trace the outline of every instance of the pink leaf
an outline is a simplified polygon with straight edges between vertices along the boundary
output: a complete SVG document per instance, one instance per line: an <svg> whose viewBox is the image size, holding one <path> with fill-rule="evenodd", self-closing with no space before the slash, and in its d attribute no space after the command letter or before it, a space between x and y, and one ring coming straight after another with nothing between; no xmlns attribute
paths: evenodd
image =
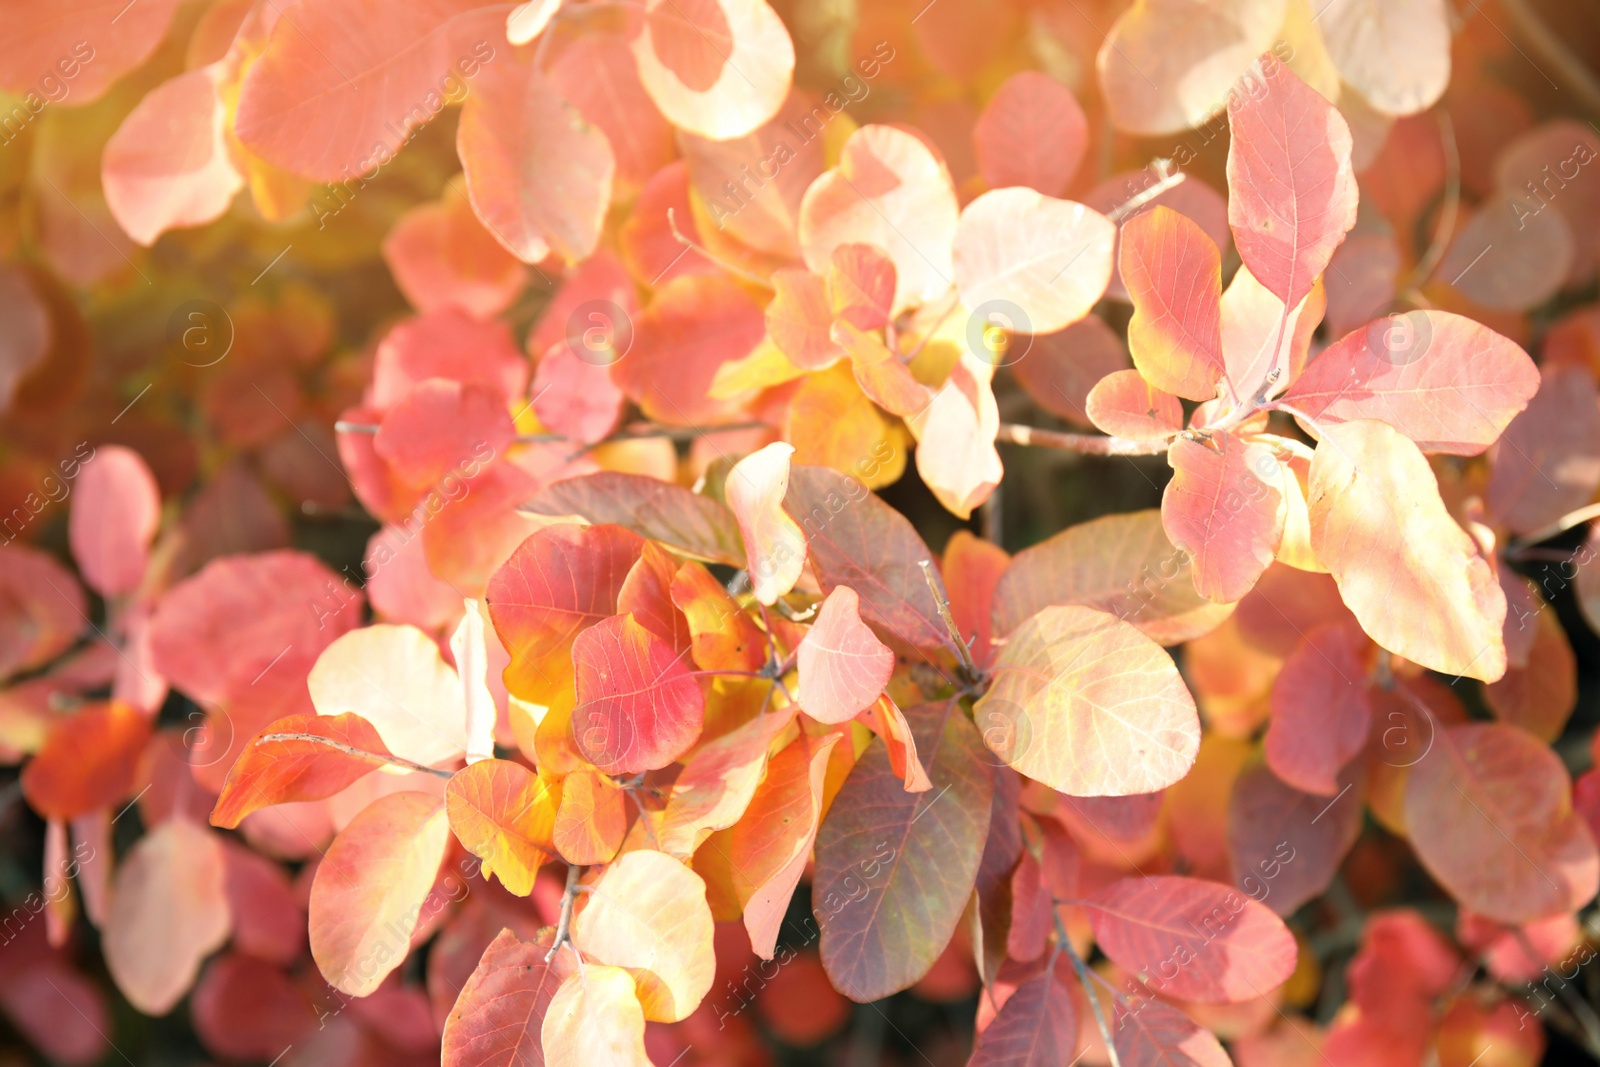
<svg viewBox="0 0 1600 1067"><path fill-rule="evenodd" d="M93 461L83 467L72 502L68 533L73 555L86 582L105 597L119 596L136 590L146 570L150 545L159 525L161 505L159 490L153 474L138 453L117 444L98 448Z"/></svg>
<svg viewBox="0 0 1600 1067"><path fill-rule="evenodd" d="M1086 116L1071 91L1054 78L1036 71L1021 71L1004 82L987 103L973 131L979 169L990 189L1024 185L1046 196L1057 197L1065 193L1083 158L1089 139Z"/></svg>
<svg viewBox="0 0 1600 1067"><path fill-rule="evenodd" d="M1368 646L1364 635L1347 624L1335 623L1312 629L1285 663L1273 685L1271 697L1272 716L1265 740L1265 754L1269 767L1285 782L1303 791L1332 797L1339 790L1338 771L1366 746L1372 711L1362 653Z"/></svg>
<svg viewBox="0 0 1600 1067"><path fill-rule="evenodd" d="M65 0L52 6L43 19L33 0L6 0L0 4L0 88L15 94L37 94L42 78L61 78L68 89L63 101L74 107L92 103L120 78L141 65L158 47L170 24L179 0L154 0L129 8L124 0Z"/></svg>
<svg viewBox="0 0 1600 1067"><path fill-rule="evenodd" d="M1287 306L1299 305L1355 222L1358 193L1350 161L1352 142L1347 122L1331 104L1275 58L1265 54L1231 93L1228 108L1232 133L1227 168L1230 195L1229 219L1240 255L1255 277Z"/></svg>
<svg viewBox="0 0 1600 1067"><path fill-rule="evenodd" d="M1110 435L1136 439L1162 440L1173 437L1182 429L1183 410L1178 398L1151 385L1138 370L1127 369L1106 375L1090 391L1086 399L1086 414L1095 426Z"/></svg>
<svg viewBox="0 0 1600 1067"><path fill-rule="evenodd" d="M1196 591L1216 603L1231 603L1242 599L1272 562L1284 530L1285 514L1282 469L1270 448L1223 433L1213 435L1209 444L1187 438L1175 440L1168 455L1175 474L1164 491L1161 510L1164 527L1173 544L1189 553Z"/></svg>
<svg viewBox="0 0 1600 1067"><path fill-rule="evenodd" d="M827 596L814 623L797 649L800 706L813 718L826 723L840 723L851 719L878 699L893 673L895 656L860 619L858 594L846 586L838 586Z"/></svg>
<svg viewBox="0 0 1600 1067"><path fill-rule="evenodd" d="M573 731L579 753L607 774L632 774L669 765L686 752L698 738L703 724L705 699L699 683L684 664L685 656L642 627L631 614L614 616L581 632L571 646L576 673L576 706L573 712Z"/></svg>

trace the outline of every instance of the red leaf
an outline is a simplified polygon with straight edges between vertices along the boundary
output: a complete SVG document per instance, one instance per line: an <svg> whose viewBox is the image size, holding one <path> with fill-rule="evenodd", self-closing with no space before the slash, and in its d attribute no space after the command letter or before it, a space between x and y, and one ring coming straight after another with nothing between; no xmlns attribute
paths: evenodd
<svg viewBox="0 0 1600 1067"><path fill-rule="evenodd" d="M463 106L456 142L471 203L486 227L507 250L526 263L538 263L554 253L572 263L586 258L596 247L610 202L615 160L605 134L587 125L547 79L525 66L506 61L485 67Z"/></svg>
<svg viewBox="0 0 1600 1067"><path fill-rule="evenodd" d="M700 684L683 664L686 657L641 626L632 615L618 615L605 620L581 632L573 642L572 653L576 671L577 703L573 713L574 734L579 753L607 774L633 773L668 766L697 741L703 724L705 699Z"/></svg>
<svg viewBox="0 0 1600 1067"><path fill-rule="evenodd" d="M1078 1028L1073 996L1067 986L1057 980L1054 967L1048 967L1021 983L1004 1002L996 1016L978 1037L975 1051L967 1067L1056 1067L1071 1060L1078 1043Z"/></svg>
<svg viewBox="0 0 1600 1067"><path fill-rule="evenodd" d="M417 311L425 313L444 307L454 307L478 319L489 318L504 310L527 283L528 270L500 245L477 218L459 185L449 183L438 201L423 203L408 210L392 227L382 246L383 258L402 293Z"/></svg>
<svg viewBox="0 0 1600 1067"><path fill-rule="evenodd" d="M1352 142L1347 122L1331 104L1274 57L1264 54L1229 95L1228 108L1232 137L1228 156L1229 220L1241 258L1257 280L1289 307L1300 304L1355 222L1358 192L1350 161Z"/></svg>
<svg viewBox="0 0 1600 1067"><path fill-rule="evenodd" d="M1158 992L1178 998L1209 1003L1236 1003L1263 997L1289 978L1296 966L1297 948L1293 935L1272 911L1228 887L1195 879L1173 876L1121 878L1094 896L1085 908L1099 946L1112 960Z"/></svg>
<svg viewBox="0 0 1600 1067"><path fill-rule="evenodd" d="M1337 341L1313 360L1283 399L1324 426L1357 419L1380 419L1416 442L1424 451L1476 456L1490 446L1531 399L1539 386L1539 371L1517 344L1472 320L1446 312L1426 310L1381 318Z"/></svg>
<svg viewBox="0 0 1600 1067"><path fill-rule="evenodd" d="M76 577L49 554L28 544L7 544L7 565L0 568L0 678L44 665L70 648L88 623L87 598Z"/></svg>
<svg viewBox="0 0 1600 1067"><path fill-rule="evenodd" d="M545 958L554 941L553 932L544 933L529 942L520 941L510 929L502 929L485 951L457 998L444 1026L442 1040L442 1067L543 1067L546 1060L539 1033L556 991L573 966L568 955L560 952L548 963Z"/></svg>
<svg viewBox="0 0 1600 1067"><path fill-rule="evenodd" d="M245 745L230 771L210 818L212 825L232 830L253 811L276 804L319 800L335 795L382 764L381 758L390 754L372 725L355 713L331 716L297 715L277 720ZM367 759L318 742L299 740L260 741L261 736L278 734L307 734L327 738L356 750L373 753L374 758Z"/></svg>
<svg viewBox="0 0 1600 1067"><path fill-rule="evenodd" d="M1065 193L1082 160L1089 140L1086 116L1071 91L1054 78L1035 71L1021 71L1005 81L987 103L972 133L979 169L990 189L1024 185L1046 196L1058 197Z"/></svg>
<svg viewBox="0 0 1600 1067"><path fill-rule="evenodd" d="M515 438L515 429L506 406L507 398L494 387L439 378L420 382L384 416L373 442L376 453L390 464L393 474L412 486L433 486L474 460L487 448L491 456L504 450Z"/></svg>
<svg viewBox="0 0 1600 1067"><path fill-rule="evenodd" d="M1157 206L1125 222L1121 231L1120 271L1135 310L1128 328L1129 348L1138 371L1157 388L1188 399L1206 401L1217 396L1217 384L1225 372L1220 323L1220 251L1199 226L1184 215L1164 206Z"/></svg>
<svg viewBox="0 0 1600 1067"><path fill-rule="evenodd" d="M318 1019L308 996L284 970L239 951L232 951L217 957L208 965L193 993L189 1009L196 1035L207 1050L217 1057L238 1060L268 1060L314 1033Z"/></svg>
<svg viewBox="0 0 1600 1067"><path fill-rule="evenodd" d="M19 782L30 806L47 819L66 820L119 803L132 792L137 763L151 735L151 717L123 703L92 704L74 714L56 718L45 734L42 747L24 767Z"/></svg>
<svg viewBox="0 0 1600 1067"><path fill-rule="evenodd" d="M476 320L456 307L444 307L404 321L392 328L379 344L375 355L368 401L381 415L400 403L417 386L431 378L444 378L466 385L476 384L495 390L506 400L521 396L527 388L529 370L527 361L514 345L508 328L501 322Z"/></svg>
<svg viewBox="0 0 1600 1067"><path fill-rule="evenodd" d="M544 70L558 91L590 125L599 128L609 143L616 161L616 199L629 198L674 157L674 131L652 103L639 77L636 63L624 32L602 32L597 24L581 34L566 36Z"/></svg>

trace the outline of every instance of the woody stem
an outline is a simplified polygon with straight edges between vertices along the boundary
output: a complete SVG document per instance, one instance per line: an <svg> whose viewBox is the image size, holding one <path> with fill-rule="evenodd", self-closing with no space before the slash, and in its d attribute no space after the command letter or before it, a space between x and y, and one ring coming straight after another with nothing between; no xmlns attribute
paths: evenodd
<svg viewBox="0 0 1600 1067"><path fill-rule="evenodd" d="M1052 903L1051 913L1054 924L1058 950L1067 953L1076 971L1101 1035L1112 1067L1122 1067L1111 1033L1098 997L1093 988L1088 967L1072 945L1056 905Z"/></svg>
<svg viewBox="0 0 1600 1067"><path fill-rule="evenodd" d="M945 591L935 575L931 561L924 559L917 564L922 569L925 579L934 598L940 618L952 640L963 670L967 674L969 681L977 681L981 676L981 672L973 660L966 640L961 634L955 620Z"/></svg>
<svg viewBox="0 0 1600 1067"><path fill-rule="evenodd" d="M574 904L579 887L577 883L583 869L574 863L568 867L557 927L553 944L545 958L546 963L551 962L564 943L570 942L570 926Z"/></svg>
<svg viewBox="0 0 1600 1067"><path fill-rule="evenodd" d="M996 441L1025 446L1033 446L1056 449L1090 455L1117 456L1142 456L1163 454L1169 449L1169 442L1162 440L1148 441L1106 436L1058 431L1008 423L1000 425Z"/></svg>
<svg viewBox="0 0 1600 1067"><path fill-rule="evenodd" d="M348 755L375 763L387 764L448 779L454 776L455 771L430 767L399 757L366 751L324 736L306 733L273 733L257 738L255 744L259 745L269 741L300 741L318 744L335 749Z"/></svg>

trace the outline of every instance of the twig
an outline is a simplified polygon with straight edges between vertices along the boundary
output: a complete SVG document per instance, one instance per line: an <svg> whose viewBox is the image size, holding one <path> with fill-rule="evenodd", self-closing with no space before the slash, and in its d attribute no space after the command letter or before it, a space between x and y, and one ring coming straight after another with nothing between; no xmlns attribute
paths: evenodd
<svg viewBox="0 0 1600 1067"><path fill-rule="evenodd" d="M623 428L586 447L616 442L655 438L666 438L674 440L691 440L699 436L722 432L729 432L767 428L769 424L754 419L742 422L702 427L667 427L650 424ZM518 434L514 439L515 443L524 444L576 442L573 438L559 433ZM335 431L342 433L376 434L380 427L376 424L340 420L335 423Z"/></svg>
<svg viewBox="0 0 1600 1067"><path fill-rule="evenodd" d="M544 958L546 963L551 962L564 943L570 943L570 925L574 904L578 890L578 882L582 868L575 864L568 866L554 943Z"/></svg>
<svg viewBox="0 0 1600 1067"><path fill-rule="evenodd" d="M1460 157L1452 123L1447 110L1441 107L1434 109L1445 154L1446 170L1445 197L1439 220L1429 247L1404 284L1397 287L1398 292L1418 291L1432 274L1442 259L1453 236L1459 212L1461 193Z"/></svg>
<svg viewBox="0 0 1600 1067"><path fill-rule="evenodd" d="M1105 1045L1111 1067L1122 1067L1111 1033L1098 998L1091 982L1088 968L1071 943L1056 904L1052 904L1051 913L1054 923L1058 949L1067 953L1077 974Z"/></svg>
<svg viewBox="0 0 1600 1067"><path fill-rule="evenodd" d="M260 736L254 743L258 746L269 741L301 741L323 745L352 756L376 763L387 764L448 779L454 776L455 771L429 767L401 757L380 754L360 749L324 736L306 733L276 733Z"/></svg>
<svg viewBox="0 0 1600 1067"><path fill-rule="evenodd" d="M1501 8L1512 21L1529 45L1554 67L1561 79L1579 100L1581 104L1593 114L1600 115L1600 80L1566 46L1559 36L1550 30L1527 0L1501 0Z"/></svg>
<svg viewBox="0 0 1600 1067"><path fill-rule="evenodd" d="M1151 456L1168 452L1169 443L1165 441L1145 441L1114 437L1058 431L1007 423L1000 426L996 441L1026 446L1034 446L1076 452L1081 454L1111 456Z"/></svg>
<svg viewBox="0 0 1600 1067"><path fill-rule="evenodd" d="M1551 523L1528 534L1513 540L1512 545L1519 547L1530 546L1548 540L1581 524L1600 517L1600 503L1586 506L1565 514Z"/></svg>
<svg viewBox="0 0 1600 1067"><path fill-rule="evenodd" d="M935 575L931 561L926 559L918 562L935 601L939 615L953 641L963 672L967 675L968 681L977 681L981 676L981 672L973 660L966 639L962 636L953 616L947 595Z"/></svg>

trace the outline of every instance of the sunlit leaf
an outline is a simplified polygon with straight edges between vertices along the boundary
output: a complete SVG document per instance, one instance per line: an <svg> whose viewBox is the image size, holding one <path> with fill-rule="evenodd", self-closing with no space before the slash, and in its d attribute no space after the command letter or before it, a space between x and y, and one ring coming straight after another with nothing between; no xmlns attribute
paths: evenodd
<svg viewBox="0 0 1600 1067"><path fill-rule="evenodd" d="M796 651L800 681L798 694L801 707L812 717L827 724L849 721L875 701L889 681L896 660L892 651L880 642L859 616L859 596L847 586L836 587L826 598L812 626Z"/></svg>
<svg viewBox="0 0 1600 1067"><path fill-rule="evenodd" d="M704 137L720 141L748 134L776 113L788 95L796 56L787 29L765 0L651 0L645 5L642 32L632 41L641 82L664 115L677 126Z"/></svg>
<svg viewBox="0 0 1600 1067"><path fill-rule="evenodd" d="M553 941L553 935L542 936L530 942L520 941L510 929L503 929L490 943L456 999L443 1027L441 1060L445 1067L542 1067L547 1057L539 1038L543 1021L565 976L574 969L570 956L561 954L547 964L545 958Z"/></svg>
<svg viewBox="0 0 1600 1067"><path fill-rule="evenodd" d="M635 979L622 968L589 964L581 974L568 975L544 1009L539 1043L545 1067L649 1067L651 1063L644 1044L645 1020L636 991Z"/></svg>
<svg viewBox="0 0 1600 1067"><path fill-rule="evenodd" d="M377 768L390 753L376 729L359 715L350 712L330 716L300 715L277 720L246 745L228 773L227 780L209 819L213 825L231 830L254 811L277 804L318 800L330 797ZM303 734L335 741L340 748L303 739L262 741L259 737L278 734ZM370 758L356 753L371 753Z"/></svg>
<svg viewBox="0 0 1600 1067"><path fill-rule="evenodd" d="M1024 185L1046 196L1061 197L1077 171L1089 142L1087 120L1073 93L1054 78L1035 71L1022 71L1007 79L989 100L972 132L979 168L990 189Z"/></svg>
<svg viewBox="0 0 1600 1067"><path fill-rule="evenodd" d="M1208 401L1217 395L1217 384L1224 372L1220 308L1220 251L1200 227L1189 218L1169 208L1159 205L1130 219L1122 228L1119 254L1121 275L1135 310L1128 328L1128 344L1135 366L1150 383L1161 390L1193 400Z"/></svg>
<svg viewBox="0 0 1600 1067"><path fill-rule="evenodd" d="M705 700L701 687L686 666L687 657L642 627L632 614L611 616L578 634L571 647L576 671L577 703L573 712L574 735L579 753L607 774L632 773L667 766L680 756L698 739L703 721Z"/></svg>
<svg viewBox="0 0 1600 1067"><path fill-rule="evenodd" d="M354 712L375 728L389 752L428 766L460 758L466 751L466 714L464 692L456 672L445 662L437 644L416 627L377 624L351 632L328 646L306 679L317 713L331 716Z"/></svg>
<svg viewBox="0 0 1600 1067"><path fill-rule="evenodd" d="M531 892L537 869L551 858L558 795L543 778L512 761L487 758L459 771L446 784L445 801L449 826L461 844L480 859L483 876L495 876L513 895L526 896Z"/></svg>
<svg viewBox="0 0 1600 1067"><path fill-rule="evenodd" d="M806 538L799 526L782 508L790 477L790 458L796 449L785 442L775 442L744 458L732 467L725 482L725 495L739 525L746 552L747 566L756 599L769 606L793 588L805 565L807 549Z"/></svg>
<svg viewBox="0 0 1600 1067"><path fill-rule="evenodd" d="M1175 474L1163 493L1161 515L1169 539L1188 554L1196 591L1218 603L1234 603L1246 595L1273 559L1283 536L1285 513L1282 470L1271 450L1266 445L1244 441L1226 433L1214 435L1209 444L1183 437L1173 442L1168 458Z"/></svg>

